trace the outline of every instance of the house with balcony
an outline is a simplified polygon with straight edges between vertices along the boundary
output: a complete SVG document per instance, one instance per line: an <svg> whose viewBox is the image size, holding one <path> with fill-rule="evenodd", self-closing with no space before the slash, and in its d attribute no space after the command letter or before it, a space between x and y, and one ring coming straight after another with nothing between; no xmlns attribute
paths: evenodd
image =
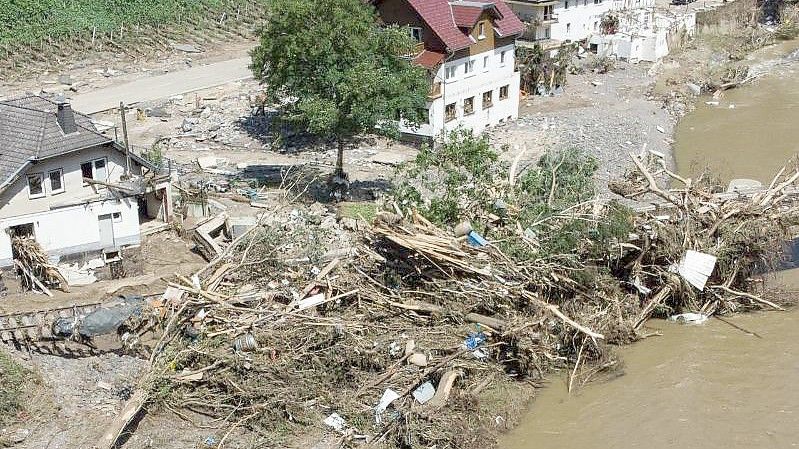
<svg viewBox="0 0 799 449"><path fill-rule="evenodd" d="M122 249L139 245L141 223L168 220L171 212L169 176L160 174L151 163L126 151L124 147L98 131L89 117L73 111L69 103L32 95L0 102L0 268L14 265L14 237L34 238L52 260L104 257L108 260L119 258Z"/></svg>
<svg viewBox="0 0 799 449"><path fill-rule="evenodd" d="M606 34L607 30L603 30L603 20L606 16L632 13L636 16L645 16L654 14L655 0L507 0L507 4L525 24L526 28L520 40L521 46L539 45L545 49L556 49L565 43L574 42L586 43L596 36Z"/></svg>
<svg viewBox="0 0 799 449"><path fill-rule="evenodd" d="M508 5L520 18L526 24L527 28L521 39L526 42L538 44L547 49L556 48L564 43L584 41L594 34L599 33L602 17L613 9L614 0L508 0Z"/></svg>
<svg viewBox="0 0 799 449"><path fill-rule="evenodd" d="M436 138L461 127L480 133L487 128L518 117L520 76L515 67L515 42L524 30L524 26L504 1L438 0L374 0L374 4L383 23L406 26L414 39L418 41L416 54L412 55L414 62L427 69L431 85L427 106L427 121L413 126L401 123L403 133L424 138Z"/></svg>

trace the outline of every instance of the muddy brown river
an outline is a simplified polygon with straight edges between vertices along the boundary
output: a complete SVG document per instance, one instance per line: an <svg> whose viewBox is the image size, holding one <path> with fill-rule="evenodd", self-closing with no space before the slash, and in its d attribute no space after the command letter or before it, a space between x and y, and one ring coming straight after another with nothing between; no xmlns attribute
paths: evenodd
<svg viewBox="0 0 799 449"><path fill-rule="evenodd" d="M654 320L647 325L663 333L622 349L618 353L624 363L624 375L608 382L589 384L568 395L565 375L555 376L534 402L518 428L504 437L500 444L502 449L622 449L635 448L658 449L764 449L799 447L799 310L781 313L758 313L731 317L729 321L762 337L757 338L714 318L702 326L687 326ZM752 64L770 68L770 74L743 88L729 91L714 105L703 104L713 98L703 99L697 110L683 119L676 132L676 160L679 171L690 176L705 167L713 168L725 181L734 178L753 178L766 183L786 161L799 151L799 43L794 41L763 50L752 56ZM780 273L777 281L799 292L799 270ZM775 65L776 60L792 54L790 59Z"/></svg>

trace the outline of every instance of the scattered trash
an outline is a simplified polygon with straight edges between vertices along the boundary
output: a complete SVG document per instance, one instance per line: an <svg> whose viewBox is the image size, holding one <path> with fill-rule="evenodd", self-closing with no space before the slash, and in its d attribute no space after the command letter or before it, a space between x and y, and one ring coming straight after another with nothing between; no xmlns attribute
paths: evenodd
<svg viewBox="0 0 799 449"><path fill-rule="evenodd" d="M717 258L711 255L692 250L688 250L681 260L677 268L677 272L688 282L702 292L708 279L712 273L716 263Z"/></svg>
<svg viewBox="0 0 799 449"><path fill-rule="evenodd" d="M336 413L331 413L328 417L324 419L323 423L337 431L342 432L346 426L346 422L343 417Z"/></svg>
<svg viewBox="0 0 799 449"><path fill-rule="evenodd" d="M490 243L486 240L479 234L475 231L468 232L468 242L473 246L481 247L486 246Z"/></svg>
<svg viewBox="0 0 799 449"><path fill-rule="evenodd" d="M319 293L301 300L296 303L297 310L304 310L318 305L323 303L327 300L325 293Z"/></svg>
<svg viewBox="0 0 799 449"><path fill-rule="evenodd" d="M696 84L692 83L686 83L686 86L692 94L697 95L701 95L702 90L700 86Z"/></svg>
<svg viewBox="0 0 799 449"><path fill-rule="evenodd" d="M386 389L379 402L375 408L375 415L377 424L380 424L381 420L381 416L392 402L400 397L398 393L391 389Z"/></svg>
<svg viewBox="0 0 799 449"><path fill-rule="evenodd" d="M421 404L425 404L434 397L435 393L435 388L431 382L427 381L415 389L412 393L413 397Z"/></svg>
<svg viewBox="0 0 799 449"><path fill-rule="evenodd" d="M682 314L674 315L669 317L669 321L679 322L683 324L702 324L708 320L709 316L704 314L698 313L684 313Z"/></svg>
<svg viewBox="0 0 799 449"><path fill-rule="evenodd" d="M206 447L215 447L217 443L215 436L211 435L206 438L203 442Z"/></svg>
<svg viewBox="0 0 799 449"><path fill-rule="evenodd" d="M763 184L759 181L751 179L740 178L738 179L734 179L730 181L727 188L727 192L736 192L750 190L758 190L763 188Z"/></svg>
<svg viewBox="0 0 799 449"><path fill-rule="evenodd" d="M408 361L409 363L420 367L423 367L427 366L427 357L425 354L419 353L415 353L408 357Z"/></svg>
<svg viewBox="0 0 799 449"><path fill-rule="evenodd" d="M664 134L666 132L664 128L662 126L658 125L657 127L656 125L656 130L661 133Z"/></svg>
<svg viewBox="0 0 799 449"><path fill-rule="evenodd" d="M259 347L258 343L254 335L248 332L235 338L234 343L234 347L235 351L240 352L249 352L255 350Z"/></svg>
<svg viewBox="0 0 799 449"><path fill-rule="evenodd" d="M204 156L196 158L197 163L200 168L204 170L214 168L218 166L218 159L213 156Z"/></svg>
<svg viewBox="0 0 799 449"><path fill-rule="evenodd" d="M468 337L465 339L464 344L467 349L471 351L476 349L487 341L486 335L482 332L478 331L479 332L473 332L469 333Z"/></svg>

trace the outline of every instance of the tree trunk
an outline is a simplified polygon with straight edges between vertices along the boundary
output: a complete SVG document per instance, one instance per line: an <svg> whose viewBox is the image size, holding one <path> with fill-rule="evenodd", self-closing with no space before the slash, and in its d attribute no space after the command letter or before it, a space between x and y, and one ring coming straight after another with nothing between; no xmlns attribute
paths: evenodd
<svg viewBox="0 0 799 449"><path fill-rule="evenodd" d="M344 179L346 178L343 165L345 143L343 138L339 137L337 138L338 150L337 159L336 163L336 167L334 175L339 178Z"/></svg>

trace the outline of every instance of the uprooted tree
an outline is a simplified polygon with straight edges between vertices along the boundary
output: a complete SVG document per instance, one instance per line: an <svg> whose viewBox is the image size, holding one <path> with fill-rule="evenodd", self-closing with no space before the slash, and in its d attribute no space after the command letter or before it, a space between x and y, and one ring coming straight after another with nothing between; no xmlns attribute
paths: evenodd
<svg viewBox="0 0 799 449"><path fill-rule="evenodd" d="M416 124L421 117L429 85L424 71L410 62L415 43L405 28L379 26L374 8L369 3L357 0L274 0L270 4L265 26L259 31L260 44L252 53L252 70L257 79L267 85L271 100L282 102L284 119L313 135L336 139L338 150L335 176L344 179L343 156L347 140L363 132L393 135L397 134L397 118Z"/></svg>

